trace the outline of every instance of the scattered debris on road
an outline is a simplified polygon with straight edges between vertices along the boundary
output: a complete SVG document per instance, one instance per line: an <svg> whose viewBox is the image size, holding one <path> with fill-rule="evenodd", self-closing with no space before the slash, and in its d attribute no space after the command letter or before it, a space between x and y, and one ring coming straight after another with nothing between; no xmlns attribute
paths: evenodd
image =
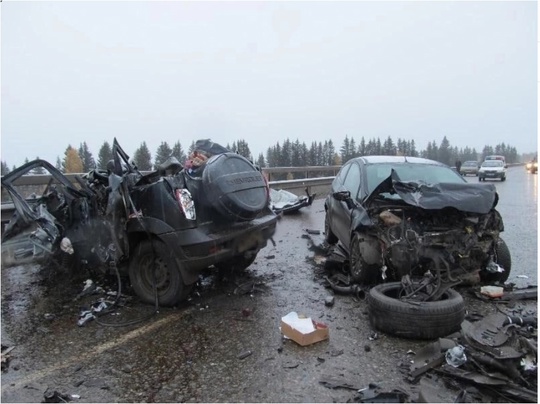
<svg viewBox="0 0 540 404"><path fill-rule="evenodd" d="M2 345L1 346L1 361L0 359L1 365L1 370L2 372L6 371L9 365L10 357L9 353L16 347L13 346L9 347Z"/></svg>
<svg viewBox="0 0 540 404"><path fill-rule="evenodd" d="M309 194L308 189L309 188L305 188L306 196L298 196L288 191L282 189L278 190L270 188L270 201L271 209L277 214L283 213L284 214L295 212L304 207L310 206L315 198L316 194Z"/></svg>
<svg viewBox="0 0 540 404"><path fill-rule="evenodd" d="M464 320L461 327L461 331L429 343L417 354L409 369L408 378L410 382L417 383L421 377L429 375L431 379L438 377L443 379L445 385L455 384L461 386L462 390L457 393L462 396L470 395L467 399L461 397L462 402L537 402L537 330L536 317L518 321L503 313L498 312L475 322ZM438 402L435 396L430 396L430 386L424 386L422 396L430 402Z"/></svg>

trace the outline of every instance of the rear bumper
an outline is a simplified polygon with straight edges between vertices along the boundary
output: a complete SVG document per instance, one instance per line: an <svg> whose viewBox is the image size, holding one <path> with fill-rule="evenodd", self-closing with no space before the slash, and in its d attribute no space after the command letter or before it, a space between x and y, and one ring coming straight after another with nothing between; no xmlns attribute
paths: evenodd
<svg viewBox="0 0 540 404"><path fill-rule="evenodd" d="M211 232L211 225L190 229L172 232L158 235L175 253L177 258L185 269L189 271L197 271L219 262L226 260L250 250L258 251L267 245L267 241L272 237L276 230L277 216L272 213L255 219L249 222L235 223L226 228Z"/></svg>

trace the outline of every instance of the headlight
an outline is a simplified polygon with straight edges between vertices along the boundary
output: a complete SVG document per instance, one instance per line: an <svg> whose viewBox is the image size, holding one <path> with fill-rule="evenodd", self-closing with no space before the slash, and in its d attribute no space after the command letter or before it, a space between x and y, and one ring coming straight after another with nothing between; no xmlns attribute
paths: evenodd
<svg viewBox="0 0 540 404"><path fill-rule="evenodd" d="M526 166L527 169L530 169L532 165L531 163L527 163Z"/></svg>
<svg viewBox="0 0 540 404"><path fill-rule="evenodd" d="M536 161L534 164L534 167L538 167L538 163Z"/></svg>

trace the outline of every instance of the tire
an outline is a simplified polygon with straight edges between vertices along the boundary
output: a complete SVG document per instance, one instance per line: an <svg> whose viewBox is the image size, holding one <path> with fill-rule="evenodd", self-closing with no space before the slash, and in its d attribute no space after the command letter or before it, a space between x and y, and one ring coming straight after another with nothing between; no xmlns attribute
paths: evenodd
<svg viewBox="0 0 540 404"><path fill-rule="evenodd" d="M483 283L493 283L498 282L502 284L508 280L511 270L511 255L508 246L502 238L499 238L496 245L495 250L495 254L494 261L499 265L505 269L505 271L501 273L502 272L493 273L485 270L481 271L481 279Z"/></svg>
<svg viewBox="0 0 540 404"><path fill-rule="evenodd" d="M501 182L505 181L506 179L506 177L501 177Z"/></svg>
<svg viewBox="0 0 540 404"><path fill-rule="evenodd" d="M332 231L330 227L329 220L328 211L326 211L324 229L325 239L326 243L330 245L334 245L338 242L338 238L337 237Z"/></svg>
<svg viewBox="0 0 540 404"><path fill-rule="evenodd" d="M220 270L231 270L235 272L239 272L243 271L249 267L255 260L257 256L257 253L253 253L247 257L244 255L237 256L227 260L214 264L214 266Z"/></svg>
<svg viewBox="0 0 540 404"><path fill-rule="evenodd" d="M363 284L372 284L376 283L376 277L377 273L375 268L372 266L370 267L364 260L360 252L359 238L360 238L359 234L355 233L352 239L349 251L350 251L349 261L350 271L351 278L353 282Z"/></svg>
<svg viewBox="0 0 540 404"><path fill-rule="evenodd" d="M151 304L155 303L154 279L154 270L156 283L158 300L159 305L164 306L173 306L186 299L192 289L192 285L186 285L183 280L182 275L174 257L174 252L168 249L164 243L155 239L150 240L143 240L136 246L133 254L130 259L129 266L129 275L132 287L137 295L143 302Z"/></svg>
<svg viewBox="0 0 540 404"><path fill-rule="evenodd" d="M447 336L454 332L458 331L465 316L465 306L462 296L453 289L448 289L443 295L442 299L438 301L420 302L415 304L402 301L397 298L401 287L400 281L377 285L370 290L368 301L369 317L372 327L382 332L401 337L415 339L433 339Z"/></svg>
<svg viewBox="0 0 540 404"><path fill-rule="evenodd" d="M224 217L233 221L248 221L253 219L269 204L267 184L261 172L247 159L237 153L223 153L211 157L206 164L202 176L204 191L212 207Z"/></svg>

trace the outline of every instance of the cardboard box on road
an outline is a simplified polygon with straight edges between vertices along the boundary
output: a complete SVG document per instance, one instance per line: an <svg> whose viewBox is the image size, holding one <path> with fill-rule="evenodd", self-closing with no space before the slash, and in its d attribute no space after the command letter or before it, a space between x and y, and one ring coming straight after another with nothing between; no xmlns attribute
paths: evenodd
<svg viewBox="0 0 540 404"><path fill-rule="evenodd" d="M326 324L312 320L311 318L307 318L300 316L295 312L292 312L281 318L281 331L283 335L291 339L300 345L303 346L309 345L329 338L329 329Z"/></svg>

